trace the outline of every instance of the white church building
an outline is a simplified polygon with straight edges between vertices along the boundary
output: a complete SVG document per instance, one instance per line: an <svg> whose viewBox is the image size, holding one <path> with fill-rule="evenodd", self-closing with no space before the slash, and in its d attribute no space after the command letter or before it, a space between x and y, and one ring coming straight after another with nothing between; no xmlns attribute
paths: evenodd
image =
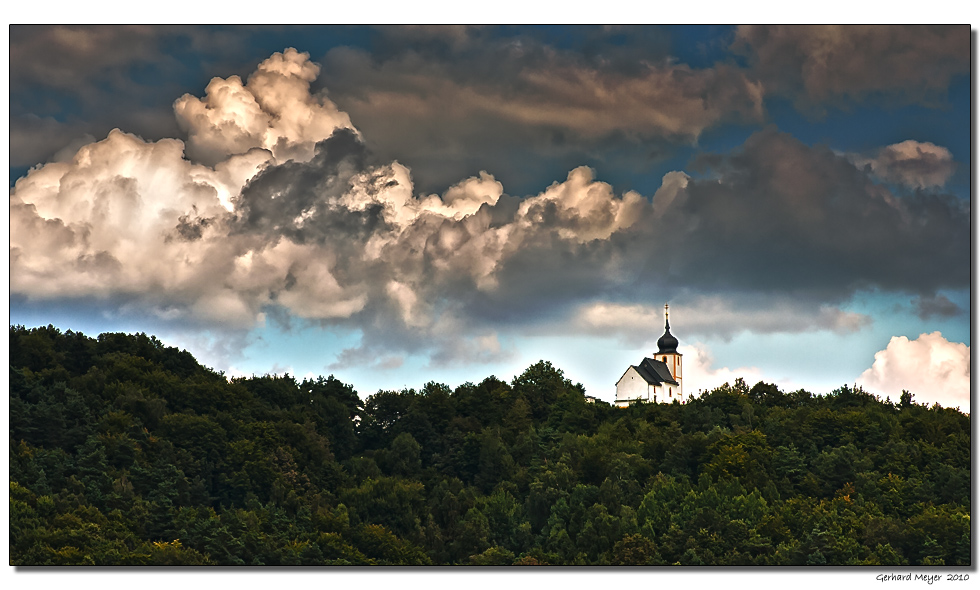
<svg viewBox="0 0 980 590"><path fill-rule="evenodd" d="M633 403L670 403L676 400L683 404L682 373L682 354L677 351L678 341L670 332L669 319L669 306L665 304L665 332L658 341L658 351L651 357L646 357L637 365L630 366L616 383L616 391L615 406L626 407Z"/></svg>

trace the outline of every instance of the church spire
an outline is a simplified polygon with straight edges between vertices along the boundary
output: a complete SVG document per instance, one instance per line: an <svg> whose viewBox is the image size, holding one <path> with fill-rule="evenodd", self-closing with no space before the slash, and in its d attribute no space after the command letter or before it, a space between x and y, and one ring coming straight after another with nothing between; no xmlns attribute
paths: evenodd
<svg viewBox="0 0 980 590"><path fill-rule="evenodd" d="M669 318L669 304L665 304L665 332L658 341L658 354L667 353L677 353L678 340L670 333Z"/></svg>

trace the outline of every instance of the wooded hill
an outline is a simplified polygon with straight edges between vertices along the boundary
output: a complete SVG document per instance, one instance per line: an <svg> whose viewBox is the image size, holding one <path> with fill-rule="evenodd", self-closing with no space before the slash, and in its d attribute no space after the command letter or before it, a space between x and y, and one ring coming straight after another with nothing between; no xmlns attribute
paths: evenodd
<svg viewBox="0 0 980 590"><path fill-rule="evenodd" d="M491 377L453 389L432 382L416 390L380 391L362 402L352 387L331 377L299 382L289 375L230 379L197 363L193 356L145 335L103 334L96 339L50 327L10 327L10 564L304 564L533 564L970 565L970 417L955 410L916 404L907 395L897 406L859 389L843 387L825 396L783 391L767 383L725 385L685 404L639 405L624 409L585 401L583 389L546 361L539 362L509 383Z"/></svg>

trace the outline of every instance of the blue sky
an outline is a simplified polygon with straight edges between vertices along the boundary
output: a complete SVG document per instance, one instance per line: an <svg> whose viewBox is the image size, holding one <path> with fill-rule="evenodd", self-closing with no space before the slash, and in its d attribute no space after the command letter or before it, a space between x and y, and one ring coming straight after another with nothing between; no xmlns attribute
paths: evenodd
<svg viewBox="0 0 980 590"><path fill-rule="evenodd" d="M85 331L145 331L191 351L202 362L231 374L336 375L365 397L380 389L513 377L538 359L549 360L594 396L610 401L621 372L655 350L665 301L685 359L688 393L740 376L823 393L855 382L886 396L911 388L919 400L969 408L970 284L970 32L968 27L390 27L12 27L10 31L10 323Z"/></svg>

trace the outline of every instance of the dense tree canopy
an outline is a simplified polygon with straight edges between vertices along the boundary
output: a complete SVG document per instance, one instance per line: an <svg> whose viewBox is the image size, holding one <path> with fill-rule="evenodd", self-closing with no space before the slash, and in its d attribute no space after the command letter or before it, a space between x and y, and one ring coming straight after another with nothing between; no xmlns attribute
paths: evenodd
<svg viewBox="0 0 980 590"><path fill-rule="evenodd" d="M537 564L964 565L970 563L970 418L956 410L916 404L910 394L897 405L846 385L826 396L784 391L762 382L750 388L740 380L683 403L638 405L623 409L585 399L584 390L545 360L508 383L492 377L454 389L432 382L417 390L379 391L362 402L352 387L331 377L300 381L288 375L230 379L198 364L192 356L145 335L103 334L96 339L50 327L29 329L10 327L10 564L463 564L486 565Z"/></svg>

